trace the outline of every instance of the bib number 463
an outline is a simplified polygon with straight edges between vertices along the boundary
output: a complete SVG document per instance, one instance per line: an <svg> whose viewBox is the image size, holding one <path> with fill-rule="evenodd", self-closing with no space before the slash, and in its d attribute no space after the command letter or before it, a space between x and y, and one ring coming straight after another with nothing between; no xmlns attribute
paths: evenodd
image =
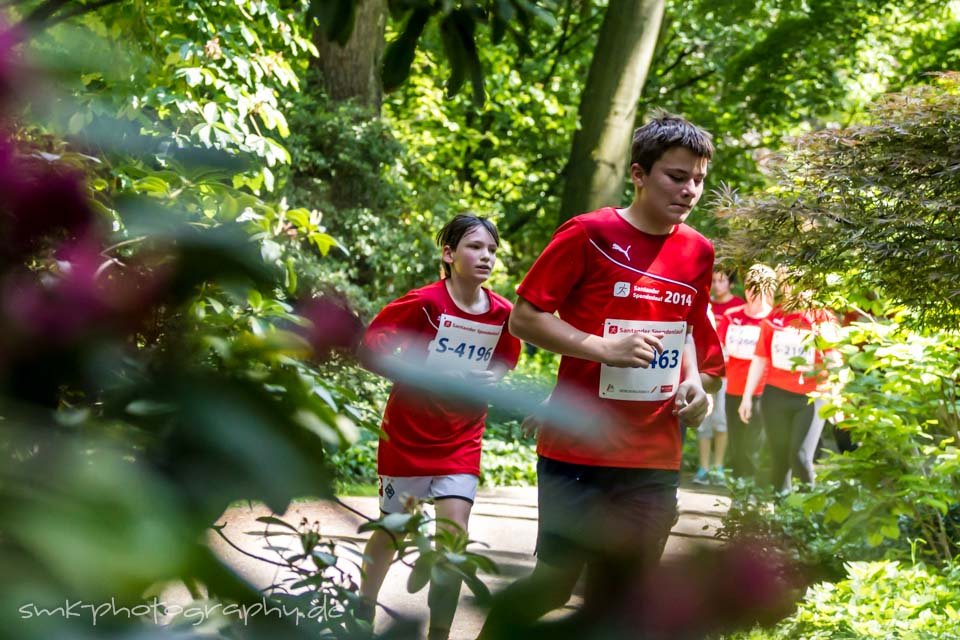
<svg viewBox="0 0 960 640"><path fill-rule="evenodd" d="M659 355L655 354L654 358L650 362L649 368L654 369L670 369L675 368L678 366L680 358L680 351L676 349L662 351Z"/></svg>

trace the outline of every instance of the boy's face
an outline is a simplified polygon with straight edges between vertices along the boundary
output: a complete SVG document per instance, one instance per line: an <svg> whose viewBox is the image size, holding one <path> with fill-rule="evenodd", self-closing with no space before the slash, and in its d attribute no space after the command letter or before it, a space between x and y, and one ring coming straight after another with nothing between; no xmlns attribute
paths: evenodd
<svg viewBox="0 0 960 640"><path fill-rule="evenodd" d="M479 285L488 279L492 271L496 258L497 244L493 237L483 225L477 225L464 234L456 248L452 248L448 245L444 246L442 252L442 260L450 266L451 277L471 283Z"/></svg>
<svg viewBox="0 0 960 640"><path fill-rule="evenodd" d="M648 173L638 164L631 165L631 176L637 191L637 196L643 215L650 224L668 234L673 226L682 223L688 216L702 194L709 160L684 147L673 147L667 151L653 165Z"/></svg>
<svg viewBox="0 0 960 640"><path fill-rule="evenodd" d="M728 275L722 272L714 272L712 277L711 292L712 298L718 298L727 295L730 291L730 283Z"/></svg>

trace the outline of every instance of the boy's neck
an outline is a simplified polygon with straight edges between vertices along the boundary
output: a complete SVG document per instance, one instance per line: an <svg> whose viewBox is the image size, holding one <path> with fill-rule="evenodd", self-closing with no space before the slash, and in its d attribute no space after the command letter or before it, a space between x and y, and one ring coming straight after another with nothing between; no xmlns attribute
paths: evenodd
<svg viewBox="0 0 960 640"><path fill-rule="evenodd" d="M482 288L482 283L465 282L457 278L451 276L446 278L444 282L447 290L456 305L462 310L472 314L479 314L486 313L490 308L489 300Z"/></svg>
<svg viewBox="0 0 960 640"><path fill-rule="evenodd" d="M716 297L711 300L715 303L725 303L729 301L734 297L732 292L727 292Z"/></svg>
<svg viewBox="0 0 960 640"><path fill-rule="evenodd" d="M643 232L653 235L669 235L674 229L675 225L671 224L662 224L655 221L652 216L648 216L636 197L628 207L617 210L621 217L632 226Z"/></svg>

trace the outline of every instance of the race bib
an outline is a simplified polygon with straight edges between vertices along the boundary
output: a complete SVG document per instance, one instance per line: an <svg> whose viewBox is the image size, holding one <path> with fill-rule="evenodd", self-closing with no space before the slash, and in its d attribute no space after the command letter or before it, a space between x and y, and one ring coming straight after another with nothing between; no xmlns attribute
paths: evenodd
<svg viewBox="0 0 960 640"><path fill-rule="evenodd" d="M442 314L439 321L439 326L435 339L429 343L426 363L428 367L444 371L487 370L504 325L495 325L482 323Z"/></svg>
<svg viewBox="0 0 960 640"><path fill-rule="evenodd" d="M771 358L772 366L781 370L803 372L812 370L814 362L814 352L810 331L787 327L774 333L771 344ZM804 359L804 364L796 365L793 359L799 357Z"/></svg>
<svg viewBox="0 0 960 640"><path fill-rule="evenodd" d="M600 398L636 401L658 401L672 398L675 394L680 381L682 356L686 337L686 322L662 322L607 319L604 325L604 338L619 334L628 333L662 334L663 351L657 354L648 368L624 368L601 365L599 392Z"/></svg>
<svg viewBox="0 0 960 640"><path fill-rule="evenodd" d="M749 360L753 357L756 345L759 339L760 329L759 325L738 325L730 324L727 329L725 344L729 356L740 359Z"/></svg>

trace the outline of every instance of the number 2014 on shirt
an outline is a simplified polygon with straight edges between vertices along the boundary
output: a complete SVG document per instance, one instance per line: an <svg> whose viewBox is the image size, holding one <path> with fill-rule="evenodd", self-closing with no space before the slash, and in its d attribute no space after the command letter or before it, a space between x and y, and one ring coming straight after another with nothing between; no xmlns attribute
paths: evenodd
<svg viewBox="0 0 960 640"><path fill-rule="evenodd" d="M680 358L680 354L679 350L674 349L672 350L666 350L653 358L650 363L649 368L654 369L670 369L675 368L678 366Z"/></svg>
<svg viewBox="0 0 960 640"><path fill-rule="evenodd" d="M688 306L692 306L693 298L692 294L684 294L676 292L666 291L665 303L680 304Z"/></svg>
<svg viewBox="0 0 960 640"><path fill-rule="evenodd" d="M479 362L491 360L493 348L479 347L475 345L462 342L454 348L450 348L450 342L448 338L439 338L435 351L438 353L443 353L450 351L455 354L460 358L465 357L469 359L473 359Z"/></svg>

